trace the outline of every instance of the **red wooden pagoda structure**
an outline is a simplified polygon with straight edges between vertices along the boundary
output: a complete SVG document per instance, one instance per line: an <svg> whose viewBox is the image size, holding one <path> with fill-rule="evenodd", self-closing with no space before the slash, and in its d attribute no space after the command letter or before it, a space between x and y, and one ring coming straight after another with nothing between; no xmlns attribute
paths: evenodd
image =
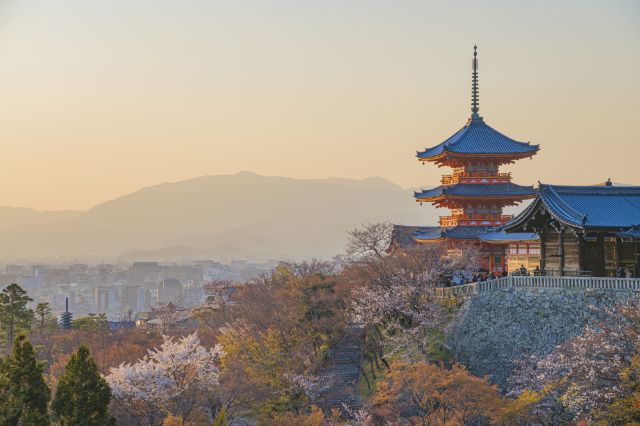
<svg viewBox="0 0 640 426"><path fill-rule="evenodd" d="M483 268L490 272L501 273L507 269L506 255L508 246L516 244L514 255L518 253L517 243L521 242L528 255L530 248L535 255L537 235L525 233L508 234L498 229L512 218L503 214L503 207L515 205L526 199L534 198L537 191L531 186L521 186L511 182L511 173L500 173L500 166L513 163L517 160L530 157L537 153L540 146L514 140L490 127L479 114L478 71L477 46L474 46L474 55L472 65L472 92L471 115L464 127L440 144L417 153L418 160L424 163L431 162L441 167L451 167L453 172L442 177L441 186L417 192L413 195L418 203L429 202L440 208L444 207L452 210L450 215L440 217L439 226L431 227L411 227L411 239L418 243L446 242L453 245L474 244L479 248L482 255Z"/></svg>

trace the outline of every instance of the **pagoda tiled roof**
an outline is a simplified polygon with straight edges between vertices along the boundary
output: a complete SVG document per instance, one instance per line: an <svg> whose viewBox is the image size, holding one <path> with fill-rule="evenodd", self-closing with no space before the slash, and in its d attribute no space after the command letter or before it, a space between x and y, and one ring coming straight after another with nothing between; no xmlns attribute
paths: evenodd
<svg viewBox="0 0 640 426"><path fill-rule="evenodd" d="M526 221L533 211L542 204L553 217L563 224L582 229L612 228L621 230L630 228L640 225L640 186L567 186L540 184L536 200L523 212L505 225L505 230L513 229Z"/></svg>
<svg viewBox="0 0 640 426"><path fill-rule="evenodd" d="M431 199L443 196L462 197L528 197L536 194L536 190L531 186L523 186L512 183L480 184L471 184L457 183L455 184L439 186L435 188L413 193L416 199Z"/></svg>
<svg viewBox="0 0 640 426"><path fill-rule="evenodd" d="M539 145L531 145L530 143L520 142L508 137L486 124L482 118L478 118L470 119L467 124L453 135L440 144L417 153L417 158L425 160L437 156L446 151L451 153L486 155L505 155L512 154L516 155L529 154L534 155L539 149Z"/></svg>

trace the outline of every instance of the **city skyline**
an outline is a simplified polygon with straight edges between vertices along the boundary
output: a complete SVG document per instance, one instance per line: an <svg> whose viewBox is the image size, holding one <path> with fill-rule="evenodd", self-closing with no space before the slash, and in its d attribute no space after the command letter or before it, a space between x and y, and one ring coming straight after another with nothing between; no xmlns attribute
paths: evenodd
<svg viewBox="0 0 640 426"><path fill-rule="evenodd" d="M513 177L517 183L591 184L611 178L617 182L640 185L640 173L633 163L640 153L637 143L640 85L634 73L640 64L639 6L633 2L546 2L516 6L505 2L438 4L407 2L400 6L368 1L365 15L362 2L182 2L85 2L69 0L53 4L10 2L0 5L0 51L6 59L0 66L0 136L3 142L0 177L6 184L0 187L0 205L50 210L87 209L99 203L156 184L207 175L233 174L246 169L262 175L306 178L382 176L406 188L436 185L440 170L420 166L410 154L436 144L464 125L470 113L471 59L473 45L477 43L480 62L480 112L487 123L520 140L542 145L539 156L520 163ZM578 167L566 167L568 157Z"/></svg>

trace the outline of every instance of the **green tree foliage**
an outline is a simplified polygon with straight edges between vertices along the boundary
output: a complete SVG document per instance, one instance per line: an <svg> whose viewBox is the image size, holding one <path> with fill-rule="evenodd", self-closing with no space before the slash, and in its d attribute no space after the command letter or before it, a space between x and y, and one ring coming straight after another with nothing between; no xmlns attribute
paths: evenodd
<svg viewBox="0 0 640 426"><path fill-rule="evenodd" d="M109 386L99 373L96 363L91 356L88 348L83 345L78 350L70 359L59 382L52 404L53 411L62 426L100 426L115 425L115 421L108 413L108 409L111 393Z"/></svg>
<svg viewBox="0 0 640 426"><path fill-rule="evenodd" d="M213 426L228 426L228 423L226 413L226 409L223 408L214 419Z"/></svg>
<svg viewBox="0 0 640 426"><path fill-rule="evenodd" d="M41 332L50 325L53 319L51 307L47 301L42 303L38 303L34 311L35 323Z"/></svg>
<svg viewBox="0 0 640 426"><path fill-rule="evenodd" d="M50 391L43 377L43 367L36 359L34 348L24 336L18 336L13 347L13 355L4 359L0 364L0 424L10 426L27 425L38 426L50 424L47 407L50 397Z"/></svg>
<svg viewBox="0 0 640 426"><path fill-rule="evenodd" d="M6 338L7 348L7 353L11 353L12 349L12 345L17 334L23 331L29 331L33 318L33 311L27 307L28 302L32 301L25 290L15 283L6 287L0 294L0 329L4 334Z"/></svg>
<svg viewBox="0 0 640 426"><path fill-rule="evenodd" d="M108 330L109 326L107 318L105 314L95 314L91 313L86 317L78 318L73 321L73 328L80 330Z"/></svg>

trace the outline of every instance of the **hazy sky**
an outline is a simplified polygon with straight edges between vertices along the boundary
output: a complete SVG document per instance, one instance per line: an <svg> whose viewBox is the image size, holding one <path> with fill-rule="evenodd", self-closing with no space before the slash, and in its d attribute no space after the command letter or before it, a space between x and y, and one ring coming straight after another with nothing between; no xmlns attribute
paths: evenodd
<svg viewBox="0 0 640 426"><path fill-rule="evenodd" d="M41 209L82 209L145 186L209 174L228 174L248 169L261 174L297 177L354 177L383 176L405 187L437 185L443 169L417 164L414 151L437 144L461 127L469 116L470 68L473 43L480 47L480 113L490 125L516 139L542 144L540 154L510 167L518 183L532 184L537 181L587 185L610 177L617 182L640 184L640 3L636 1L457 1L453 2L352 0L227 1L201 0L0 0L0 205L25 206Z"/></svg>

